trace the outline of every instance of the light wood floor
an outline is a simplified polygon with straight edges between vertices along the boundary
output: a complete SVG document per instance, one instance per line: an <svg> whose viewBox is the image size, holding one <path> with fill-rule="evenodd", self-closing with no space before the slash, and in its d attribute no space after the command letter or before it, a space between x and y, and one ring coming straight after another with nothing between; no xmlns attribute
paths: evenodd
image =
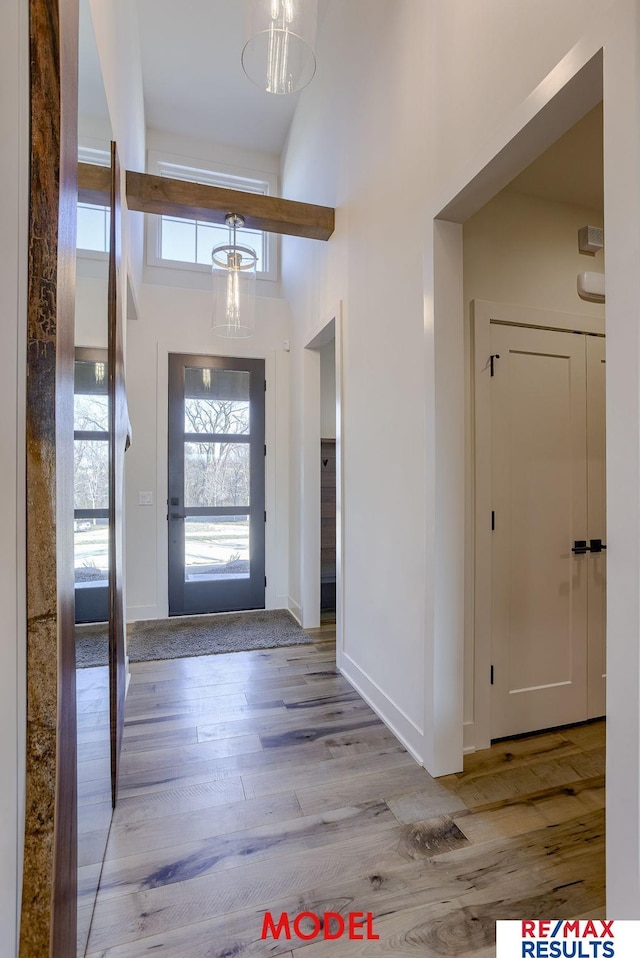
<svg viewBox="0 0 640 958"><path fill-rule="evenodd" d="M603 917L604 913L604 728L603 722L505 743L467 758L464 773L435 781L418 766L335 669L333 625L317 631L313 646L132 665L120 791L89 940L90 958L272 958L339 958L494 954L494 923L497 918ZM379 942L261 941L263 912L373 911ZM82 800L100 803L88 781Z"/></svg>

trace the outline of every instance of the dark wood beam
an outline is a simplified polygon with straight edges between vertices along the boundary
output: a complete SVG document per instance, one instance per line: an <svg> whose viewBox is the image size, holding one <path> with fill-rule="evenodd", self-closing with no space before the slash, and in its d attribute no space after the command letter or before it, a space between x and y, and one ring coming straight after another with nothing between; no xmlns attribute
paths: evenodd
<svg viewBox="0 0 640 958"><path fill-rule="evenodd" d="M78 163L78 198L80 202L109 206L110 202L111 180L110 168L86 163Z"/></svg>
<svg viewBox="0 0 640 958"><path fill-rule="evenodd" d="M127 203L129 210L223 224L226 214L231 212L243 215L248 228L321 240L328 240L335 230L335 210L331 208L287 200L281 198L209 186L142 173L126 172Z"/></svg>

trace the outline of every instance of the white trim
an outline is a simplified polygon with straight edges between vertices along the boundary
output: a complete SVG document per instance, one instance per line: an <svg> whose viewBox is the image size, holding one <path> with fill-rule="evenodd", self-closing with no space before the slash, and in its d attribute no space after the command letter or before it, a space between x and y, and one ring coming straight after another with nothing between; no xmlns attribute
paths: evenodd
<svg viewBox="0 0 640 958"><path fill-rule="evenodd" d="M127 625L140 621L152 620L158 618L158 608L156 604L152 606L129 606L127 609Z"/></svg>
<svg viewBox="0 0 640 958"><path fill-rule="evenodd" d="M301 511L301 534L302 550L301 589L304 625L310 629L320 624L320 587L321 575L320 552L320 476L317 468L321 438L320 411L321 404L320 387L320 350L331 341L335 341L336 427L336 662L340 669L344 648L344 541L345 533L344 510L344 355L344 303L340 299L324 317L329 316L308 340L303 351L304 377L304 398L305 418L303 462L303 507Z"/></svg>
<svg viewBox="0 0 640 958"><path fill-rule="evenodd" d="M572 332L583 332L588 334L605 335L605 317L590 316L537 307L533 307L479 300L474 300L472 304L476 319L485 322L491 321L503 324Z"/></svg>
<svg viewBox="0 0 640 958"><path fill-rule="evenodd" d="M302 626L302 609L298 603L290 596L288 598L287 607L290 612L294 617L298 623L298 624Z"/></svg>
<svg viewBox="0 0 640 958"><path fill-rule="evenodd" d="M399 705L392 700L369 675L360 668L345 651L342 656L341 673L418 763L423 766L424 733Z"/></svg>

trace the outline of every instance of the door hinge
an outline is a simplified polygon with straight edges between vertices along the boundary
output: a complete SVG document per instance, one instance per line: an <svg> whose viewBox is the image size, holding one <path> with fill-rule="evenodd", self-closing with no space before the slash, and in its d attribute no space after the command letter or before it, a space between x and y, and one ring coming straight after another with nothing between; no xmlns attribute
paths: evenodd
<svg viewBox="0 0 640 958"><path fill-rule="evenodd" d="M267 586L267 578L265 575L264 581L265 589Z"/></svg>
<svg viewBox="0 0 640 958"><path fill-rule="evenodd" d="M264 448L264 455L266 458L267 454L267 446L265 443Z"/></svg>
<svg viewBox="0 0 640 958"><path fill-rule="evenodd" d="M267 382L265 379L264 384L264 390L266 393L267 389Z"/></svg>
<svg viewBox="0 0 640 958"><path fill-rule="evenodd" d="M493 378L495 374L495 365L494 367L495 360L500 359L500 354L492 354L490 357L490 374Z"/></svg>
<svg viewBox="0 0 640 958"><path fill-rule="evenodd" d="M491 665L490 676L490 684L494 686L494 667L495 666Z"/></svg>
<svg viewBox="0 0 640 958"><path fill-rule="evenodd" d="M495 511L492 511L491 516L491 531L495 531Z"/></svg>
<svg viewBox="0 0 640 958"><path fill-rule="evenodd" d="M266 524L267 520L267 512L265 509L264 514L264 521Z"/></svg>

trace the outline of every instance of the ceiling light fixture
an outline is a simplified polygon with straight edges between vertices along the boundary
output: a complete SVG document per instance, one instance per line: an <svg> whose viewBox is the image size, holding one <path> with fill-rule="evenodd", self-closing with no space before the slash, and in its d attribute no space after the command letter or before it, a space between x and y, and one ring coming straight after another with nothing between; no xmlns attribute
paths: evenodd
<svg viewBox="0 0 640 958"><path fill-rule="evenodd" d="M237 229L244 227L244 217L230 212L224 219L230 230L229 244L214 247L212 254L212 264L214 306L212 326L215 334L227 338L246 338L254 335L255 325L257 256L254 249L237 245Z"/></svg>
<svg viewBox="0 0 640 958"><path fill-rule="evenodd" d="M317 28L317 0L247 0L247 39L242 54L242 64L247 77L257 86L271 94L289 94L298 92L310 82L316 71L315 47Z"/></svg>

